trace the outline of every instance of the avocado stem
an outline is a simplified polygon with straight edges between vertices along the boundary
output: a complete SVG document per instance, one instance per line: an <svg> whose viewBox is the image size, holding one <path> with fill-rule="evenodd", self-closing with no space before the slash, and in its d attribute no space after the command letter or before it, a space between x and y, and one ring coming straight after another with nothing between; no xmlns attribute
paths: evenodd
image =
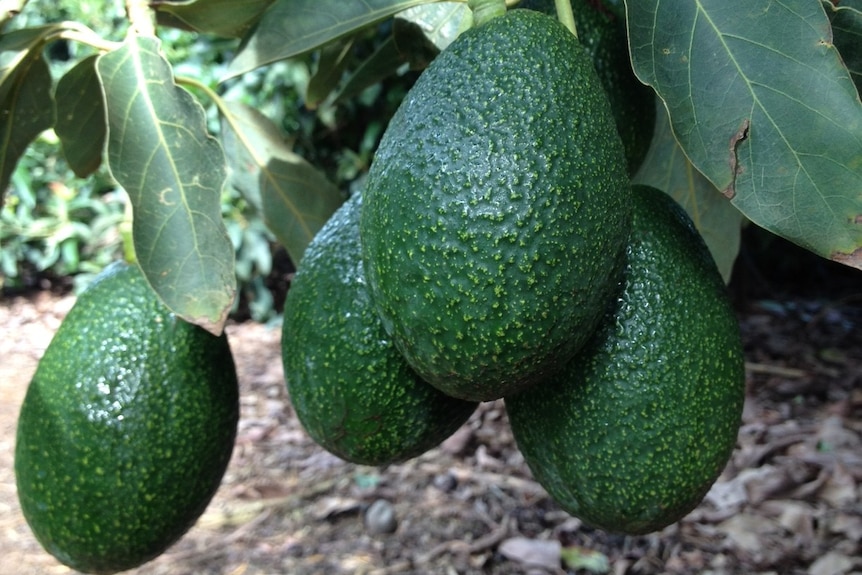
<svg viewBox="0 0 862 575"><path fill-rule="evenodd" d="M480 26L497 17L505 14L507 9L506 0L468 0L468 6L473 15L473 26Z"/></svg>
<svg viewBox="0 0 862 575"><path fill-rule="evenodd" d="M561 23L568 29L569 29L576 38L578 37L576 25L570 0L555 0L555 4L558 18Z"/></svg>

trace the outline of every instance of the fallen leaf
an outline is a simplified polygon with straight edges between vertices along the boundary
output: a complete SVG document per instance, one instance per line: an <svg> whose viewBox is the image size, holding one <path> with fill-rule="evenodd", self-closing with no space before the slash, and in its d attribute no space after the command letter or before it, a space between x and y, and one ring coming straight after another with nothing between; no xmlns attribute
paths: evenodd
<svg viewBox="0 0 862 575"><path fill-rule="evenodd" d="M561 560L561 545L559 541L553 540L540 540L521 537L515 537L503 541L499 547L499 552L509 560L531 567L540 567L548 569L559 569Z"/></svg>
<svg viewBox="0 0 862 575"><path fill-rule="evenodd" d="M859 435L845 427L843 417L836 415L832 415L824 419L817 434L817 446L820 451L832 452L841 449L856 449L862 446L862 440Z"/></svg>
<svg viewBox="0 0 862 575"><path fill-rule="evenodd" d="M808 575L841 575L849 572L853 567L853 561L847 556L836 551L830 551L817 559L809 566Z"/></svg>
<svg viewBox="0 0 862 575"><path fill-rule="evenodd" d="M340 515L359 512L360 506L360 502L356 499L334 496L321 499L313 505L312 514L315 519L321 520L330 519Z"/></svg>
<svg viewBox="0 0 862 575"><path fill-rule="evenodd" d="M756 553L762 549L763 536L779 532L782 528L774 521L762 516L745 513L741 513L721 523L718 528L723 531L736 547L751 553Z"/></svg>
<svg viewBox="0 0 862 575"><path fill-rule="evenodd" d="M785 529L799 538L806 544L810 544L815 538L814 509L809 505L804 503L788 501L782 501L782 512L778 519L778 523Z"/></svg>
<svg viewBox="0 0 862 575"><path fill-rule="evenodd" d="M842 509L849 505L851 505L857 500L856 487L856 482L853 476L844 465L837 460L832 471L819 493L821 498L833 507L837 509Z"/></svg>
<svg viewBox="0 0 862 575"><path fill-rule="evenodd" d="M443 452L454 456L463 454L474 435L473 431L470 427L465 425L460 428L440 444L440 448Z"/></svg>
<svg viewBox="0 0 862 575"><path fill-rule="evenodd" d="M566 566L570 569L583 569L593 573L602 574L610 572L610 562L607 556L598 551L592 550L577 546L569 546L562 549L562 558Z"/></svg>
<svg viewBox="0 0 862 575"><path fill-rule="evenodd" d="M841 513L836 517L829 526L829 530L834 533L844 535L848 539L852 541L858 541L862 540L862 517Z"/></svg>

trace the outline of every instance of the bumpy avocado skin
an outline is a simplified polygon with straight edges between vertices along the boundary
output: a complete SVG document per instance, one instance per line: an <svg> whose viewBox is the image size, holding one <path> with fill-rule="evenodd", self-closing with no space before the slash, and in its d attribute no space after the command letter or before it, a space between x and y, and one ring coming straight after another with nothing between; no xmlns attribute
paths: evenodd
<svg viewBox="0 0 862 575"><path fill-rule="evenodd" d="M536 478L563 509L591 525L610 531L634 534L656 531L683 517L698 504L726 464L735 444L744 400L744 360L737 321L715 263L684 211L667 195L650 187L635 186L633 227L621 291L589 345L559 374L541 387L505 399L515 440Z"/></svg>
<svg viewBox="0 0 862 575"><path fill-rule="evenodd" d="M597 323L616 284L630 221L630 192L623 148L605 95L589 57L574 37L554 19L534 11L514 10L466 32L438 56L409 92L384 134L368 175L360 224L363 257L371 293L386 330L412 367L425 379L449 395L475 401L492 400L541 381L578 350Z"/></svg>
<svg viewBox="0 0 862 575"><path fill-rule="evenodd" d="M362 200L360 194L354 194L327 222L307 247L287 296L282 336L283 364L290 397L297 416L310 436L325 449L347 461L370 465L385 465L415 457L436 446L466 422L478 404L449 397L422 380L407 364L385 332L370 299L360 254L359 217Z"/></svg>
<svg viewBox="0 0 862 575"><path fill-rule="evenodd" d="M37 539L55 558L81 572L110 573L131 569L155 557L183 535L204 510L219 485L231 455L239 413L237 377L226 336L217 337L172 315L156 298L137 267L116 264L108 268L77 300L49 345L28 388L19 416L15 457L17 488L23 513Z"/></svg>
<svg viewBox="0 0 862 575"><path fill-rule="evenodd" d="M624 5L621 0L571 0L579 39L589 54L609 99L617 127L624 145L630 174L635 174L643 162L651 143L656 121L656 98L653 90L639 81L633 72L629 54ZM526 0L519 5L551 15L556 15L555 0Z"/></svg>

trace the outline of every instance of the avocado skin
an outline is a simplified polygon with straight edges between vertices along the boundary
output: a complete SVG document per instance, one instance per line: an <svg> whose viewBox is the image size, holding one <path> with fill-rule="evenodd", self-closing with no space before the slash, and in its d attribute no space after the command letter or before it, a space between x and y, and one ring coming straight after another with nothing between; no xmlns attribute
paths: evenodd
<svg viewBox="0 0 862 575"><path fill-rule="evenodd" d="M593 526L614 532L636 534L656 531L676 521L695 508L725 466L734 447L741 418L745 385L744 360L738 325L720 275L708 251L686 214L669 196L652 188L634 186L634 219L620 293L590 343L552 382L505 399L513 434L526 461L538 481L564 510Z"/></svg>
<svg viewBox="0 0 862 575"><path fill-rule="evenodd" d="M630 213L630 192L623 149L607 100L588 56L576 40L557 20L534 11L513 10L461 35L431 63L407 95L386 130L369 171L360 223L363 258L372 297L386 330L408 362L425 380L451 396L474 401L492 400L537 383L558 368L582 346L600 318L619 276Z"/></svg>
<svg viewBox="0 0 862 575"><path fill-rule="evenodd" d="M415 457L438 445L467 421L478 404L449 397L422 380L407 364L385 332L370 299L360 255L359 217L362 200L360 194L354 194L328 221L309 245L300 263L286 299L282 337L283 365L289 393L296 414L310 436L322 447L345 460L366 465L386 465Z"/></svg>
<svg viewBox="0 0 862 575"><path fill-rule="evenodd" d="M90 573L113 573L133 568L157 556L181 537L202 513L216 491L231 456L239 413L237 376L226 336L217 337L174 316L160 303L136 266L111 265L80 295L47 348L29 385L19 416L15 456L16 481L23 514L40 544L60 561L77 570Z"/></svg>
<svg viewBox="0 0 862 575"><path fill-rule="evenodd" d="M621 0L571 0L579 39L589 54L610 102L617 128L625 147L629 173L634 176L642 164L651 144L656 122L656 97L653 89L639 81L633 71L629 54L624 5ZM554 16L556 12L554 0L525 0L519 6Z"/></svg>

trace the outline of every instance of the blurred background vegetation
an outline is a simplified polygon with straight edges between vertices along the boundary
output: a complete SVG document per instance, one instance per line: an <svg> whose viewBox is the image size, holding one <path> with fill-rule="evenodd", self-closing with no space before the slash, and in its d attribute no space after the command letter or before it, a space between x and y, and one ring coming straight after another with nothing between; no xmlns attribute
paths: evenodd
<svg viewBox="0 0 862 575"><path fill-rule="evenodd" d="M101 268L123 255L123 234L129 231L125 193L112 181L105 166L86 179L77 178L66 163L55 134L46 131L30 148L17 166L0 215L0 288L7 294L35 289L80 290ZM310 109L305 103L305 90L317 67L314 53L264 67L224 83L218 83L240 42L161 26L158 31L163 50L178 77L188 77L204 84L227 100L244 101L280 125L293 150L323 171L345 194L363 178L383 129L418 73L405 71L336 104L327 100ZM222 213L237 256L236 270L240 294L232 315L237 319L270 320L280 312L286 280L294 266L252 207L230 186L222 195ZM65 20L82 22L107 40L122 41L127 25L122 0L31 0L5 31ZM48 46L45 53L55 81L80 58L93 52L88 46L60 40ZM357 62L368 56L389 34L388 23L370 29L354 43L352 56ZM217 136L220 129L216 107L204 94L189 88L208 113L210 131Z"/></svg>

